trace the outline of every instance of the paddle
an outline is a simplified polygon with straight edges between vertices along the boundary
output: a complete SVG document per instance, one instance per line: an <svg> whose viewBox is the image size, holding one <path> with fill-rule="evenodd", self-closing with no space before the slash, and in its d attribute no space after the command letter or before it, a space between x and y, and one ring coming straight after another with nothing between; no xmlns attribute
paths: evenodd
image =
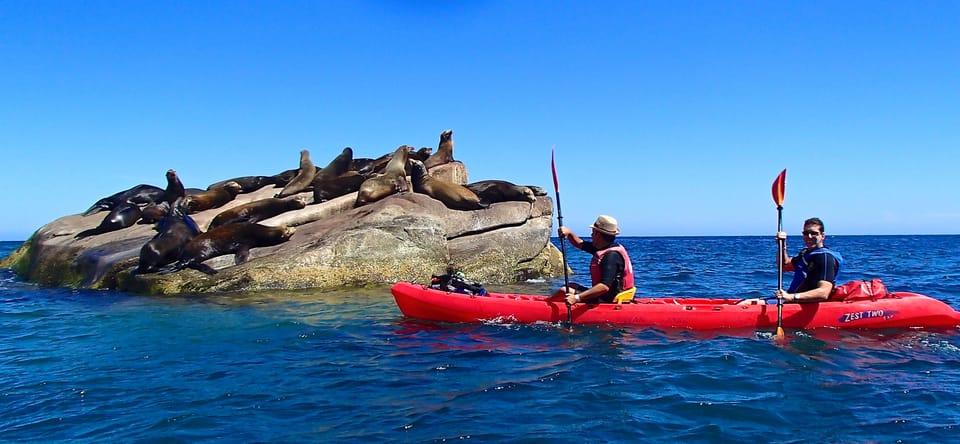
<svg viewBox="0 0 960 444"><path fill-rule="evenodd" d="M786 169L783 169L772 184L772 193L773 199L777 206L778 217L777 232L782 231L782 218L783 202L785 195L785 189ZM783 267L785 240L778 238L778 278L777 289L781 291L783 284ZM782 293L778 293L778 304L777 337L784 338L784 331L782 327L782 318L783 300Z"/></svg>
<svg viewBox="0 0 960 444"><path fill-rule="evenodd" d="M563 227L563 220L559 192L559 185L557 173L555 165L555 144L551 151L551 164L557 207L558 223L558 227ZM561 237L560 242L563 261L564 285L565 289L569 289L569 281L567 267L567 263L565 251L565 238ZM572 309L571 305L566 299L564 299L567 309L567 318L568 324L572 324Z"/></svg>

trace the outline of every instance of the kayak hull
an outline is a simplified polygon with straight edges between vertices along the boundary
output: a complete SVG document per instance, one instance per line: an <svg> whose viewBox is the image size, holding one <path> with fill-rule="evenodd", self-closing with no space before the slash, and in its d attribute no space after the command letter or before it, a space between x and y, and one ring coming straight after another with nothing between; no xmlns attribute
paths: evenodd
<svg viewBox="0 0 960 444"><path fill-rule="evenodd" d="M679 298L637 298L633 302L622 304L575 304L571 306L573 324L603 324L700 330L727 329L769 329L777 327L777 304L736 305L735 299ZM907 292L894 292L880 299L800 304L784 304L783 309L783 327L791 329L833 328L856 329L922 328L955 328L960 326L960 313L941 301L919 294ZM408 317L426 320L448 322L475 322L492 321L508 323L567 322L567 307L563 300L551 300L548 296L490 293L479 296L437 290L421 284L400 282L392 286L391 291L401 312Z"/></svg>

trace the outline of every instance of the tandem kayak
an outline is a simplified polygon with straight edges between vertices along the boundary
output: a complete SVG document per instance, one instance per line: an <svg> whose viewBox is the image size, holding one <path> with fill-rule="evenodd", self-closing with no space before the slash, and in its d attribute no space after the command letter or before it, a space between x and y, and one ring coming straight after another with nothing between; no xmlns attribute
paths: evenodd
<svg viewBox="0 0 960 444"><path fill-rule="evenodd" d="M701 330L724 329L773 329L777 327L777 304L738 305L736 299L680 298L635 298L630 302L619 304L595 304L579 303L571 306L573 324L600 324ZM783 327L791 329L835 328L850 329L924 328L955 328L960 326L960 313L941 301L924 295L907 292L891 292L881 298L784 305L782 311ZM424 320L448 322L472 322L491 321L508 323L567 322L567 307L563 300L551 300L548 296L515 294L487 293L483 296L448 292L417 283L399 282L392 286L391 291L401 312L406 316Z"/></svg>

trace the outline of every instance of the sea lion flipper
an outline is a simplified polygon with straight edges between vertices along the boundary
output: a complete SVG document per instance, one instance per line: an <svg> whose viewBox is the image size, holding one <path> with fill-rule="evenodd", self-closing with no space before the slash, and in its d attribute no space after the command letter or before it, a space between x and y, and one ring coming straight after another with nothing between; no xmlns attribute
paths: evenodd
<svg viewBox="0 0 960 444"><path fill-rule="evenodd" d="M92 228L94 229L90 229L82 231L76 234L75 237L76 239L80 239L98 234L100 234L99 230L96 228Z"/></svg>
<svg viewBox="0 0 960 444"><path fill-rule="evenodd" d="M81 215L85 217L108 209L108 206L99 202L97 202L84 212Z"/></svg>
<svg viewBox="0 0 960 444"><path fill-rule="evenodd" d="M187 268L191 268L209 275L213 275L218 273L218 271L209 266L205 264L192 262L186 266Z"/></svg>
<svg viewBox="0 0 960 444"><path fill-rule="evenodd" d="M250 250L249 246L241 246L235 254L235 265L239 265L247 261L249 257Z"/></svg>

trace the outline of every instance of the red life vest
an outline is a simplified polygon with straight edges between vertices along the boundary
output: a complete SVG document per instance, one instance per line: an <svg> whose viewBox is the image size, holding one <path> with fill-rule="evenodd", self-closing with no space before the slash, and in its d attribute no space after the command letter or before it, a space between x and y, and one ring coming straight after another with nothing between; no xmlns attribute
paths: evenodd
<svg viewBox="0 0 960 444"><path fill-rule="evenodd" d="M619 252L624 260L624 270L622 280L622 288L618 289L612 288L609 290L618 292L629 289L634 287L634 278L631 260L622 245L616 245L596 252L591 260L589 267L593 286L597 284L601 277L600 263L602 260L603 256L613 251Z"/></svg>

